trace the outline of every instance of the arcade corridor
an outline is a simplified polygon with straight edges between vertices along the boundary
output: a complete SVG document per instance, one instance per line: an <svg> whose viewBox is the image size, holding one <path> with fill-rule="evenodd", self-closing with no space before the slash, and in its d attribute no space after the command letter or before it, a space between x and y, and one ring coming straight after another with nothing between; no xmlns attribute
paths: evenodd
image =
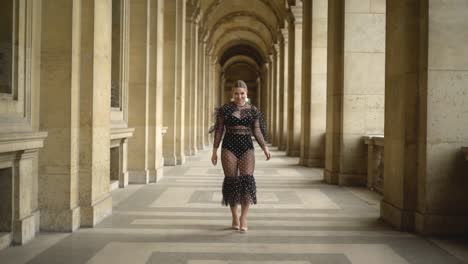
<svg viewBox="0 0 468 264"><path fill-rule="evenodd" d="M143 185L131 185L127 188L115 190L112 195L114 202L113 214L94 228L83 228L71 234L40 233L35 240L21 247L12 247L0 252L1 264L109 263L118 264L160 263L165 264L173 263L210 264L239 263L277 264L368 263L390 264L409 263L463 263L454 254L468 262L467 251L454 250L450 253L433 241L411 234L397 231L378 220L379 214L379 196L365 189L334 186L323 183L321 169L307 168L296 165L297 158L287 157L284 152L273 151L274 158L267 163L259 149L257 153L257 177L259 205L253 207L250 212L248 233L230 230L230 214L228 209L220 206L222 177L220 166L214 167L209 162L209 151L204 151L195 156L189 157L185 165L168 169L167 176L157 184Z"/></svg>
<svg viewBox="0 0 468 264"><path fill-rule="evenodd" d="M468 0L24 0L1 0L0 5L0 263L125 263L256 264L355 263L468 263L468 45ZM258 204L251 208L246 235L230 230L229 210L221 206L222 167L212 167L209 161L214 144L215 109L234 100L239 80L245 81L243 111L267 120L263 131L274 158L266 163L256 142L257 169L248 173L249 189L237 178L232 185L252 191L256 179L258 186ZM231 148L251 147L249 140L259 126L243 124L237 135L247 139ZM226 134L236 127L226 127Z"/></svg>

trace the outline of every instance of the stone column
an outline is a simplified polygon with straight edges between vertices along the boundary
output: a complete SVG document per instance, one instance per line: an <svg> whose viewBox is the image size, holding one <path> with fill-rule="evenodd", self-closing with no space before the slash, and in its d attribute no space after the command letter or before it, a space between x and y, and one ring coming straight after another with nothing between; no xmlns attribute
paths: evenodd
<svg viewBox="0 0 468 264"><path fill-rule="evenodd" d="M176 32L175 43L176 47L175 66L176 70L175 83L177 91L176 102L176 118L177 122L176 131L176 154L177 164L185 164L185 151L186 147L185 132L185 90L185 63L186 41L185 42L186 34L186 0L176 0Z"/></svg>
<svg viewBox="0 0 468 264"><path fill-rule="evenodd" d="M274 56L275 55L271 54L269 56L268 81L267 98L268 102L267 107L267 121L269 125L268 128L268 137L271 143L273 144L274 136L273 138L274 124L274 116L273 111L274 107L273 103L274 85L274 79L275 67Z"/></svg>
<svg viewBox="0 0 468 264"><path fill-rule="evenodd" d="M196 125L197 109L196 105L197 91L195 67L196 63L196 48L195 46L198 40L196 37L196 27L197 11L198 13L197 7L189 1L187 2L186 31L186 60L185 64L186 76L185 84L186 92L185 126L186 142L186 146L185 151L186 155L193 155L197 152L196 141L196 131L195 127Z"/></svg>
<svg viewBox="0 0 468 264"><path fill-rule="evenodd" d="M39 181L41 218L40 225L42 231L73 231L80 227L79 182L79 171L80 95L80 77L81 29L81 1L70 2L44 1L42 7L41 72L40 76L41 82L40 129L48 132L50 137L40 154Z"/></svg>
<svg viewBox="0 0 468 264"><path fill-rule="evenodd" d="M164 89L163 94L164 98L163 107L163 126L167 127L167 132L163 138L163 145L164 165L169 166L173 166L177 164L176 152L177 146L177 130L180 125L177 118L177 111L181 109L177 109L177 101L178 91L176 87L176 29L175 27L177 22L176 17L176 1L172 0L164 0L164 43L163 68L164 74L163 79Z"/></svg>
<svg viewBox="0 0 468 264"><path fill-rule="evenodd" d="M286 28L282 29L283 41L283 54L281 70L282 77L281 88L280 95L281 93L281 104L283 108L282 117L283 128L281 138L282 136L280 147L279 145L279 150L286 151L289 134L288 129L288 92L289 74L288 76L289 70L289 36L288 21L285 22Z"/></svg>
<svg viewBox="0 0 468 264"><path fill-rule="evenodd" d="M444 235L463 234L468 230L468 211L466 185L467 166L460 148L468 142L467 130L468 108L466 101L466 88L468 84L468 50L465 44L467 40L466 31L468 26L462 2L414 1L406 0L395 2L389 0L387 8L386 84L385 99L384 199L381 204L381 215L384 220L401 230L415 230L420 233ZM452 57L447 54L457 54Z"/></svg>
<svg viewBox="0 0 468 264"><path fill-rule="evenodd" d="M199 111L198 118L198 127L197 131L198 139L198 149L203 150L205 147L205 130L204 126L205 120L205 113L204 115L205 104L205 51L204 53L205 48L205 44L202 40L199 44L198 56L199 58L198 64L199 62L198 81L198 107ZM200 29L199 33L202 31Z"/></svg>
<svg viewBox="0 0 468 264"><path fill-rule="evenodd" d="M373 5L362 5L356 1L344 4L342 0L329 2L330 29L329 36L343 38L333 40L329 38L328 44L334 42L329 52L328 63L332 63L329 68L332 72L328 74L329 91L328 96L328 111L329 119L326 130L331 134L327 138L327 155L328 165L325 170L325 178L330 182L346 185L366 185L366 164L361 161L366 159L366 148L363 143L363 136L370 134L383 134L384 102L385 49L385 1L379 2ZM345 28L337 22L344 20ZM338 59L340 53L343 53L343 57Z"/></svg>
<svg viewBox="0 0 468 264"><path fill-rule="evenodd" d="M112 213L112 198L109 191L110 175L110 125L111 71L111 55L112 39L111 35L112 29L112 0L99 1L83 0L81 22L82 31L81 38L81 79L80 102L80 160L79 197L81 212L81 226L88 227L94 226L104 218Z"/></svg>
<svg viewBox="0 0 468 264"><path fill-rule="evenodd" d="M326 154L324 176L326 182L337 185L340 168L340 159L342 146L340 141L342 128L341 125L342 114L343 82L344 52L343 48L344 44L344 0L334 0L328 2L328 29L327 38L328 44L327 67L327 109L326 132Z"/></svg>
<svg viewBox="0 0 468 264"><path fill-rule="evenodd" d="M213 124L213 115L212 115L214 108L214 103L217 97L216 93L215 92L216 83L214 78L215 74L215 70L216 60L213 55L209 55L208 60L208 84L209 94L208 98L206 114L207 114L207 123L206 128L209 129ZM214 134L208 134L208 145L212 145L212 141Z"/></svg>
<svg viewBox="0 0 468 264"><path fill-rule="evenodd" d="M192 51L193 57L192 64L193 88L194 92L194 96L191 98L193 107L193 111L191 119L191 122L193 137L192 153L196 154L198 152L199 142L198 144L199 138L198 121L200 117L199 100L199 80L200 76L199 71L199 41L198 36L200 16L200 12L199 7L197 7L192 26L193 27L192 32Z"/></svg>
<svg viewBox="0 0 468 264"><path fill-rule="evenodd" d="M216 61L214 65L215 70L214 73L214 84L215 82L214 88L215 96L213 102L212 109L222 104L223 102L223 98L221 94L222 88L221 79L222 81L222 68L216 59ZM212 121L214 125L215 120L213 118Z"/></svg>
<svg viewBox="0 0 468 264"><path fill-rule="evenodd" d="M312 5L312 28L311 69L310 73L311 79L311 92L310 137L309 159L306 166L323 168L325 161L325 143L327 111L327 47L328 13L328 0L315 0Z"/></svg>
<svg viewBox="0 0 468 264"><path fill-rule="evenodd" d="M325 158L326 109L326 99L327 47L327 14L328 0L317 0L312 2L304 1L304 16L303 63L304 67L303 76L303 126L301 158L300 163L305 166L318 167L323 167Z"/></svg>
<svg viewBox="0 0 468 264"><path fill-rule="evenodd" d="M279 150L283 144L284 138L284 121L283 117L284 113L284 85L283 87L284 79L284 41L281 34L279 34L279 39L277 63L277 98L276 102L277 106L277 145Z"/></svg>
<svg viewBox="0 0 468 264"><path fill-rule="evenodd" d="M270 67L268 62L267 62L262 65L261 74L262 84L261 101L261 105L260 107L261 111L267 115L269 114L268 111L268 97L269 81L269 77ZM267 119L267 125L270 126L270 125Z"/></svg>
<svg viewBox="0 0 468 264"><path fill-rule="evenodd" d="M203 86L205 87L204 90L204 106L202 115L203 114L204 115L203 130L204 130L203 134L205 146L209 146L210 144L210 135L208 134L208 130L210 126L209 119L210 121L210 115L214 109L210 109L210 102L212 94L211 87L210 79L211 65L210 60L211 56L207 51L207 44L205 41L204 46L204 81Z"/></svg>
<svg viewBox="0 0 468 264"><path fill-rule="evenodd" d="M272 64L273 68L272 73L271 99L271 119L272 129L271 127L272 132L271 134L272 136L271 141L273 146L277 146L278 142L278 117L278 106L277 102L278 94L278 57L279 59L278 53L279 49L278 44L274 44L273 47Z"/></svg>
<svg viewBox="0 0 468 264"><path fill-rule="evenodd" d="M291 11L294 17L294 26L290 32L295 42L290 43L291 47L290 54L290 66L289 77L291 80L289 84L288 100L288 108L289 114L288 129L290 134L288 139L289 145L287 151L287 155L292 156L300 156L301 124L302 108L301 110L302 75L302 2L298 1L296 6L291 6Z"/></svg>
<svg viewBox="0 0 468 264"><path fill-rule="evenodd" d="M274 141L276 146L282 145L281 144L280 140L281 136L280 117L281 109L280 101L281 71L281 58L284 54L281 54L281 48L282 44L280 39L279 43L275 44L275 61L276 59L275 68L276 66L275 73L275 81L274 94L274 98L273 102L275 107L274 111L275 117L274 122L275 120L274 135L275 139Z"/></svg>
<svg viewBox="0 0 468 264"><path fill-rule="evenodd" d="M261 100L262 96L263 83L261 82L261 78L262 72L261 74L262 69L260 68L259 67L259 71L257 74L256 82L257 88L257 92L258 90L255 100L256 100L258 109L261 109L261 104L262 104ZM223 82L225 81L224 78L224 72L223 75ZM224 90L224 87L221 89ZM221 97L224 98L224 97L225 96Z"/></svg>
<svg viewBox="0 0 468 264"><path fill-rule="evenodd" d="M223 69L221 69L220 75L221 73L220 80L220 101L218 105L216 106L221 106L228 102L225 101L226 96L225 91L225 86L226 82L225 73Z"/></svg>
<svg viewBox="0 0 468 264"><path fill-rule="evenodd" d="M311 77L310 75L312 66L311 65L312 31L312 1L304 1L302 8L303 23L302 28L303 26L302 50L298 52L302 52L302 79L301 104L302 113L301 120L301 133L300 156L299 164L305 166L307 165L309 157L310 140L311 118L310 116L311 112L311 91L314 87L311 87Z"/></svg>
<svg viewBox="0 0 468 264"><path fill-rule="evenodd" d="M163 116L163 50L164 42L163 38L164 4L164 0L148 0L148 33L148 59L147 74L149 89L148 102L149 116L148 160L149 182L158 182L163 176L163 140L162 136Z"/></svg>
<svg viewBox="0 0 468 264"><path fill-rule="evenodd" d="M135 129L133 138L129 139L128 148L128 161L129 183L149 183L150 173L148 168L149 158L149 128L150 116L148 111L149 105L150 86L149 82L152 77L149 76L150 72L147 71L147 65L149 57L148 50L148 0L136 0L130 2L130 28L129 75L129 96L128 100L129 106L129 114L128 118L129 126Z"/></svg>

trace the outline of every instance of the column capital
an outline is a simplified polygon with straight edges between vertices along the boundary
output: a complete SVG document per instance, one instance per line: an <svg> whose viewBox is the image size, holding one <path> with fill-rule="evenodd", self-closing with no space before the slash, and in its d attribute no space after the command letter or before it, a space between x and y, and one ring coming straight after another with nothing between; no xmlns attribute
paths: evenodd
<svg viewBox="0 0 468 264"><path fill-rule="evenodd" d="M274 50L277 52L275 53L279 53L280 49L280 44L278 43L274 43L276 44L273 44Z"/></svg>
<svg viewBox="0 0 468 264"><path fill-rule="evenodd" d="M283 28L285 29L281 29L281 32L283 36L283 40L285 44L289 42L289 32L288 28Z"/></svg>
<svg viewBox="0 0 468 264"><path fill-rule="evenodd" d="M273 64L271 63L273 63L275 58L274 57L274 53L272 53L268 55L269 63Z"/></svg>
<svg viewBox="0 0 468 264"><path fill-rule="evenodd" d="M212 53L210 56L211 61L214 66L219 65L218 61L219 59L219 57L218 56L214 56Z"/></svg>
<svg viewBox="0 0 468 264"><path fill-rule="evenodd" d="M197 8L196 13L194 15L194 23L198 26L200 22L201 17L201 13L200 15L201 11L200 8Z"/></svg>
<svg viewBox="0 0 468 264"><path fill-rule="evenodd" d="M297 2L301 4L296 4L296 6L291 6L290 11L291 9L292 16L294 20L295 21L293 21L295 25L302 24L303 22L303 13L302 2Z"/></svg>

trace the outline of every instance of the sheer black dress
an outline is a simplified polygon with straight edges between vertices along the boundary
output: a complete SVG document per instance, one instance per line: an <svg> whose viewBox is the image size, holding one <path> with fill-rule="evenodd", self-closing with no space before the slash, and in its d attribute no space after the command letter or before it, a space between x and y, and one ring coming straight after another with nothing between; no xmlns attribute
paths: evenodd
<svg viewBox="0 0 468 264"><path fill-rule="evenodd" d="M247 103L243 106L238 106L233 103L228 103L216 110L216 120L214 128L215 134L213 148L218 148L224 133L221 154L221 161L225 177L222 188L223 199L222 203L232 207L238 204L257 204L256 191L256 185L254 176L255 160L254 149L252 139L253 135L263 150L266 144L266 124L264 120L263 115L255 106Z"/></svg>

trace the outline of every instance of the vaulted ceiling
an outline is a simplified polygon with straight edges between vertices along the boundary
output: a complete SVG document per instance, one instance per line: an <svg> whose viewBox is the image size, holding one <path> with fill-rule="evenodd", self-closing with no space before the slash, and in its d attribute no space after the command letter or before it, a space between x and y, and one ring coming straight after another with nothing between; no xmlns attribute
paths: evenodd
<svg viewBox="0 0 468 264"><path fill-rule="evenodd" d="M237 55L242 55L249 56L260 65L267 61L268 55L272 53L273 48L273 44L277 42L281 35L279 29L284 27L287 11L287 0L200 0L201 19L200 24L203 31L203 38L207 41L208 49L212 55L218 58L223 57L225 62L231 57ZM236 47L242 47L237 53L231 50ZM251 49L245 48L247 45Z"/></svg>
<svg viewBox="0 0 468 264"><path fill-rule="evenodd" d="M246 74L243 75L260 77L263 64L267 62L274 49L274 44L279 42L282 37L280 28L284 28L288 17L288 6L295 3L297 1L285 0L201 0L197 1L193 0L200 7L200 26L202 30L202 37L205 41L209 52L221 65L224 72L227 73L234 69L238 69L241 64L256 75ZM239 70L235 70L231 72L239 72Z"/></svg>

